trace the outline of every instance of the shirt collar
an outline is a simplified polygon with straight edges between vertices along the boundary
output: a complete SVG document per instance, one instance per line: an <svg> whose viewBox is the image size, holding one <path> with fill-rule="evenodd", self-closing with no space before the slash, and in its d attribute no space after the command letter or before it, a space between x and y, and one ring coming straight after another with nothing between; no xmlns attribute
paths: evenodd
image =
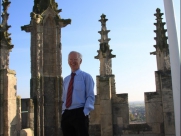
<svg viewBox="0 0 181 136"><path fill-rule="evenodd" d="M74 72L72 73L76 73L77 76L81 71L79 68L78 70L77 70ZM70 75L71 75L71 74L70 73Z"/></svg>

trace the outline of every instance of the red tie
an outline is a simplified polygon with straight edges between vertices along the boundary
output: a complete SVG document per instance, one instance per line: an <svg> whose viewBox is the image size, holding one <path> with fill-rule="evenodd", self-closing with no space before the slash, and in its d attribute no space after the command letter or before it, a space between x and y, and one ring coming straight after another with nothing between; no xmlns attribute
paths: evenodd
<svg viewBox="0 0 181 136"><path fill-rule="evenodd" d="M76 74L75 73L71 73L71 79L69 83L67 95L66 104L66 108L69 108L72 102L72 97L73 87L74 77Z"/></svg>

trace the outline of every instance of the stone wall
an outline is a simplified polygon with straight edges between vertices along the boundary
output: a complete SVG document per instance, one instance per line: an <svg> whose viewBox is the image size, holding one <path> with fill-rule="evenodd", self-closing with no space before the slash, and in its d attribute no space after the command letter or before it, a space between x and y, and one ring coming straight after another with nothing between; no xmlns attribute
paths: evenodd
<svg viewBox="0 0 181 136"><path fill-rule="evenodd" d="M15 74L16 75L15 71L7 69L1 69L0 72L0 124L1 122L0 129L0 136L8 136L10 135L15 136L19 134L20 132L21 127L20 124L21 119L20 112L21 111L20 104L20 100L19 96L17 99L16 80Z"/></svg>
<svg viewBox="0 0 181 136"><path fill-rule="evenodd" d="M90 129L89 127L90 136L120 136L122 132L122 129L129 124L129 118L128 99L128 94L116 94L115 85L114 75L109 75L111 76L97 76L96 80L97 84L97 94L95 97L95 109L91 112L90 117Z"/></svg>
<svg viewBox="0 0 181 136"><path fill-rule="evenodd" d="M122 133L123 128L127 127L127 126L129 123L129 115L128 100L128 94L116 94L114 98L113 96L112 108L113 114L113 130L114 130L113 132L114 136L120 136Z"/></svg>

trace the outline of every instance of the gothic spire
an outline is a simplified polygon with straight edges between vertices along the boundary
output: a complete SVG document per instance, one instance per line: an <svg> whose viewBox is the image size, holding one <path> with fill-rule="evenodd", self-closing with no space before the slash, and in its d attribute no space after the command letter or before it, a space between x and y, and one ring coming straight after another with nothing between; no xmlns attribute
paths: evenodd
<svg viewBox="0 0 181 136"><path fill-rule="evenodd" d="M8 30L11 26L7 23L9 15L7 12L9 6L11 2L8 0L4 0L2 1L3 11L1 17L2 17L2 21L0 25L0 69L5 69L9 68L9 53L13 47L13 45L11 43L10 33L8 33Z"/></svg>
<svg viewBox="0 0 181 136"><path fill-rule="evenodd" d="M158 70L170 70L170 63L169 50L167 42L167 38L168 39L166 35L167 30L165 28L164 30L164 25L167 23L163 22L162 21L162 17L163 13L161 13L159 8L157 8L155 14L153 15L157 17L156 18L157 22L153 24L156 26L156 30L153 31L156 33L156 37L154 38L156 41L156 45L153 46L156 48L156 51L149 53L155 55L156 55L157 61L157 66Z"/></svg>
<svg viewBox="0 0 181 136"><path fill-rule="evenodd" d="M3 5L3 11L1 17L2 17L2 21L0 25L0 35L1 33L0 41L1 43L5 43L8 48L8 49L12 49L13 47L13 45L11 43L11 38L9 36L12 34L8 33L8 31L11 26L7 23L9 15L7 12L7 10L11 2L8 0L3 0L2 7Z"/></svg>
<svg viewBox="0 0 181 136"><path fill-rule="evenodd" d="M106 21L109 19L106 19L106 15L102 14L101 17L101 19L99 20L101 23L101 27L102 25L101 31L98 31L99 34L100 32L101 37L102 38L98 40L100 43L100 47L98 51L97 50L98 54L99 55L95 56L95 59L99 59L100 61L100 75L112 75L112 60L110 60L116 56L117 55L113 55L111 54L112 50L109 45L110 38L108 38L108 34L110 31L111 30L107 30L106 25Z"/></svg>
<svg viewBox="0 0 181 136"><path fill-rule="evenodd" d="M156 50L160 50L161 52L165 50L169 51L168 50L168 48L167 39L168 39L165 33L168 31L165 29L164 28L165 22L162 22L162 17L163 13L161 13L159 8L157 8L156 11L157 12L153 15L157 17L156 18L157 22L153 24L156 26L156 30L153 31L156 33L156 37L154 38L156 41L156 45L153 46L156 48ZM152 54L156 55L155 54L154 52L152 53L150 54Z"/></svg>

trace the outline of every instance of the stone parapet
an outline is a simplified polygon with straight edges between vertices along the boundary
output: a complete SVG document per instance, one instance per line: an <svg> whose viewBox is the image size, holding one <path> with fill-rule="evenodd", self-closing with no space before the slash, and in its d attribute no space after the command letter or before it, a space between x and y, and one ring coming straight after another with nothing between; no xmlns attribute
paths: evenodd
<svg viewBox="0 0 181 136"><path fill-rule="evenodd" d="M123 126L126 127L129 123L129 111L128 104L122 104L116 103L118 104L114 104L112 105L113 119L114 124L119 124L119 126ZM120 121L121 118L122 121Z"/></svg>
<svg viewBox="0 0 181 136"><path fill-rule="evenodd" d="M18 135L19 133L21 128L20 125L21 116L19 116L20 109L19 100L17 97L16 82L16 76L15 78L16 73L14 70L6 69L1 69L0 72L0 103L1 101L0 108L0 123L1 121L0 130L0 134L6 136L13 135L11 136Z"/></svg>
<svg viewBox="0 0 181 136"><path fill-rule="evenodd" d="M155 122L159 123L163 123L163 111L162 102L153 102L147 103L146 101L145 105L145 109L146 121L148 123L155 123Z"/></svg>
<svg viewBox="0 0 181 136"><path fill-rule="evenodd" d="M90 125L98 125L99 124L100 126L100 116L101 118L100 109L100 105L94 105L94 109L95 110L91 111L90 116Z"/></svg>
<svg viewBox="0 0 181 136"><path fill-rule="evenodd" d="M114 104L115 103L124 104L128 104L128 94L127 93L124 93L120 94L116 94L112 96L112 103Z"/></svg>
<svg viewBox="0 0 181 136"><path fill-rule="evenodd" d="M145 103L150 102L161 102L162 101L162 97L161 92L146 92L144 93Z"/></svg>
<svg viewBox="0 0 181 136"><path fill-rule="evenodd" d="M153 130L152 129L147 123L142 123L138 124L131 124L127 125L126 129L124 126L123 131L123 135L126 135L124 136L129 135L139 135L137 134L142 135L143 134L147 136L146 132L147 133L149 133Z"/></svg>
<svg viewBox="0 0 181 136"><path fill-rule="evenodd" d="M126 94L118 94L114 95L114 97L112 99L112 105L113 117L113 121L115 127L116 125L119 129L123 129L122 128L127 126L129 123L129 114L128 99L128 94L124 93Z"/></svg>

